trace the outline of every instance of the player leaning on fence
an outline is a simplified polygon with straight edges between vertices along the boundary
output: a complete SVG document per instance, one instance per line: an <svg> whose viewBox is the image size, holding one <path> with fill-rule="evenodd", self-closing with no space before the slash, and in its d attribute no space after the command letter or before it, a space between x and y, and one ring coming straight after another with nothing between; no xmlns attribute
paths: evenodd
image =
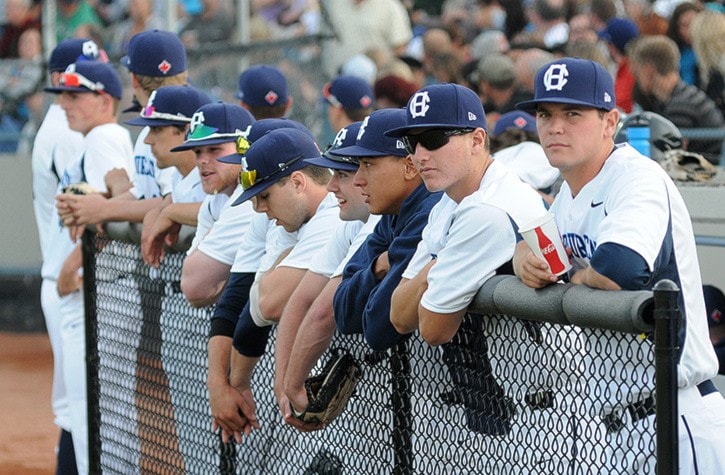
<svg viewBox="0 0 725 475"><path fill-rule="evenodd" d="M650 290L660 279L672 279L680 289L679 304L683 314L678 371L680 473L725 473L725 402L709 379L717 373L717 362L708 337L701 281L690 217L676 186L657 163L648 159L626 144L615 145L613 139L620 113L616 110L612 78L602 66L590 60L565 58L543 66L535 78L535 100L517 104L519 108L535 111L540 139L550 163L560 170L565 181L551 208L566 245L570 247L573 267L570 273L571 282L605 290ZM652 375L634 371L636 362L623 359L615 362L608 381L591 380L600 387L590 387L588 391L607 390L608 399L601 408L606 437L607 463L617 464L616 472L654 473L653 459L643 460L648 450L639 451L639 460L617 461L615 446L652 447L654 412L649 394L653 389ZM535 257L522 241L517 247L513 263L516 273L526 285L539 288L557 281L544 262ZM621 341L621 355L635 355L652 349L650 341L627 335ZM582 329L586 353L593 356L602 337L600 330ZM630 389L633 380L649 383L644 389ZM643 423L649 429L646 433L629 428ZM628 410L636 405L645 409L644 413ZM592 246L577 246L576 242L590 242Z"/></svg>

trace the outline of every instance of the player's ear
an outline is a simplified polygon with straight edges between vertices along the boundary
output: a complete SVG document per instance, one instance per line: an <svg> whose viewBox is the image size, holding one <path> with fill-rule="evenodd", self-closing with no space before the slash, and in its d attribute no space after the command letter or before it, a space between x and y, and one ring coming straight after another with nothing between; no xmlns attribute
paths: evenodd
<svg viewBox="0 0 725 475"><path fill-rule="evenodd" d="M303 191L306 187L307 183L307 178L305 174L301 171L297 170L290 175L289 179L292 185L297 192Z"/></svg>
<svg viewBox="0 0 725 475"><path fill-rule="evenodd" d="M403 159L404 167L404 176L406 180L414 179L414 178L419 176L418 172L412 160L412 155L408 155Z"/></svg>

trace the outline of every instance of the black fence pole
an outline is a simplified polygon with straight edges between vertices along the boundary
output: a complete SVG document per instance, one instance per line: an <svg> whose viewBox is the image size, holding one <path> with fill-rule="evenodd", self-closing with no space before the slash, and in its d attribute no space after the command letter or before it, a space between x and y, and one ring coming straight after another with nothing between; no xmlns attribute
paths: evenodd
<svg viewBox="0 0 725 475"><path fill-rule="evenodd" d="M85 318L86 373L87 393L88 451L89 473L101 473L101 461L102 445L100 433L101 414L99 405L100 397L100 391L98 374L99 362L99 356L97 343L98 333L96 296L96 272L95 249L96 237L94 233L87 231L82 235L82 262L84 275L83 282Z"/></svg>
<svg viewBox="0 0 725 475"><path fill-rule="evenodd" d="M678 301L679 290L676 284L669 280L661 280L653 288L655 305L654 315L655 325L656 417L656 475L670 475L679 471L678 433L678 409L677 392L678 388L677 371L677 364L679 347L678 342L678 336L681 320L681 316Z"/></svg>
<svg viewBox="0 0 725 475"><path fill-rule="evenodd" d="M409 356L407 349L407 341L402 341L391 349L390 361L392 381L392 394L391 399L393 415L393 430L392 435L394 451L394 467L393 474L398 475L408 475L413 473L412 429L411 382L411 372Z"/></svg>

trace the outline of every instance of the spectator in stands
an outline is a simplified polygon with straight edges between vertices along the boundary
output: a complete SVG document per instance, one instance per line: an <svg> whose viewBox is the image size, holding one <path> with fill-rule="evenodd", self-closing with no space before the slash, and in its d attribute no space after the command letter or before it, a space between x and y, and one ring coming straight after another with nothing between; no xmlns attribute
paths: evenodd
<svg viewBox="0 0 725 475"><path fill-rule="evenodd" d="M327 114L330 125L335 133L344 127L354 122L362 120L375 109L375 97L371 85L361 78L342 75L323 86L322 95L327 105Z"/></svg>
<svg viewBox="0 0 725 475"><path fill-rule="evenodd" d="M580 41L597 42L598 40L597 30L594 29L591 14L580 13L573 16L569 21L569 30L568 43L572 43Z"/></svg>
<svg viewBox="0 0 725 475"><path fill-rule="evenodd" d="M550 165L541 145L537 131L535 118L526 112L517 110L504 114L497 120L491 133L490 150L494 159L502 163L517 174L521 180L529 184L540 192L549 203L552 201L553 187L560 175L559 171Z"/></svg>
<svg viewBox="0 0 725 475"><path fill-rule="evenodd" d="M616 0L591 0L590 7L590 15L589 13L592 28L596 31L600 31L606 27L609 21L617 16Z"/></svg>
<svg viewBox="0 0 725 475"><path fill-rule="evenodd" d="M201 13L191 17L189 21L184 25L179 34L184 44L187 48L195 48L205 44L222 42L231 40L234 33L235 18L231 11L228 10L221 0L202 0L203 9Z"/></svg>
<svg viewBox="0 0 725 475"><path fill-rule="evenodd" d="M32 8L35 3L31 0L5 0L5 18L6 22L2 27L0 39L0 58L19 58L19 42L21 34L29 29L41 30L41 26L39 17L36 11Z"/></svg>
<svg viewBox="0 0 725 475"><path fill-rule="evenodd" d="M406 46L413 36L407 11L399 0L320 0L320 7L325 11L322 33L335 33L335 39L323 40L322 47L322 57L324 73L331 78L335 76L346 59L358 53L364 53L373 47L387 47L397 55L403 54Z"/></svg>
<svg viewBox="0 0 725 475"><path fill-rule="evenodd" d="M678 48L680 55L679 66L680 76L685 83L691 85L698 85L698 67L696 53L692 45L692 31L691 24L695 17L703 8L701 4L689 1L685 1L676 6L668 22L667 31L667 36L674 41Z"/></svg>
<svg viewBox="0 0 725 475"><path fill-rule="evenodd" d="M541 67L554 59L554 56L550 53L538 48L530 48L518 54L515 60L515 69L516 81L522 89L532 97L534 93L534 81L536 73Z"/></svg>
<svg viewBox="0 0 725 475"><path fill-rule="evenodd" d="M514 62L505 54L492 54L479 61L476 72L472 77L477 79L477 88L482 102L490 120L494 123L498 118L502 114L515 110L515 104L529 99L531 95L522 90L516 82Z"/></svg>
<svg viewBox="0 0 725 475"><path fill-rule="evenodd" d="M679 73L679 54L676 44L666 36L658 35L639 38L630 48L630 58L636 80L635 101L645 110L657 113L668 119L680 128L715 128L723 126L725 122L717 106L705 93L694 86L685 84L681 79ZM687 145L686 150L700 153L713 163L719 162L722 139L691 139Z"/></svg>
<svg viewBox="0 0 725 475"><path fill-rule="evenodd" d="M633 94L635 79L630 67L626 49L629 43L639 35L639 31L637 26L632 20L623 18L612 18L607 25L599 34L602 39L607 42L610 56L616 65L615 86L616 105L622 111L628 114L632 112L634 104Z"/></svg>
<svg viewBox="0 0 725 475"><path fill-rule="evenodd" d="M89 36L89 27L94 26L101 27L102 23L96 12L87 0L58 0L57 5L56 26L56 40L59 42L66 38L78 36Z"/></svg>
<svg viewBox="0 0 725 475"><path fill-rule="evenodd" d="M509 43L504 34L498 30L484 30L470 43L469 54L472 60L479 60L483 59L490 54L499 53L506 53L509 49Z"/></svg>
<svg viewBox="0 0 725 475"><path fill-rule="evenodd" d="M106 51L113 56L120 57L127 54L129 42L134 35L143 31L158 29L162 29L163 23L161 19L155 15L154 11L153 0L129 0L128 5L128 18L117 24L111 25L112 37L107 43Z"/></svg>
<svg viewBox="0 0 725 475"><path fill-rule="evenodd" d="M374 85L374 89L376 100L376 109L393 108L398 108L405 107L410 97L417 91L418 87L413 83L395 75L388 75L377 80Z"/></svg>
<svg viewBox="0 0 725 475"><path fill-rule="evenodd" d="M286 116L293 103L293 99L288 93L288 85L285 76L278 68L268 65L258 65L249 67L239 75L239 85L237 97L240 101L240 105L248 110L258 120L268 118L280 118Z"/></svg>
<svg viewBox="0 0 725 475"><path fill-rule="evenodd" d="M599 40L593 41L580 41L568 42L564 49L567 56L573 57L577 57L594 60L609 70L612 70L612 61L608 51L608 46Z"/></svg>
<svg viewBox="0 0 725 475"><path fill-rule="evenodd" d="M440 56L449 55L453 53L453 46L450 34L444 28L428 28L422 36L423 56L421 60L422 64L427 76L426 82L433 82L433 67L434 59Z"/></svg>
<svg viewBox="0 0 725 475"><path fill-rule="evenodd" d="M721 112L725 117L725 14L706 10L696 16L692 24L692 34L693 44L697 57L699 68L699 81L700 87L718 106Z"/></svg>
<svg viewBox="0 0 725 475"><path fill-rule="evenodd" d="M564 0L534 0L531 9L529 13L534 30L535 37L539 39L544 48L551 51L562 47L568 41L569 27L566 21L567 8Z"/></svg>

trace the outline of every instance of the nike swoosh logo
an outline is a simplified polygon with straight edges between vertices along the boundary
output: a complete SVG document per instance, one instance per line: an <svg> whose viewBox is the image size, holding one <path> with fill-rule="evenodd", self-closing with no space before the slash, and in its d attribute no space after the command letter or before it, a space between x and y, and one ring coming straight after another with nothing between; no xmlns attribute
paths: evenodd
<svg viewBox="0 0 725 475"><path fill-rule="evenodd" d="M591 203L591 207L594 208L595 208L603 204L604 203L603 201L595 203L593 200Z"/></svg>

